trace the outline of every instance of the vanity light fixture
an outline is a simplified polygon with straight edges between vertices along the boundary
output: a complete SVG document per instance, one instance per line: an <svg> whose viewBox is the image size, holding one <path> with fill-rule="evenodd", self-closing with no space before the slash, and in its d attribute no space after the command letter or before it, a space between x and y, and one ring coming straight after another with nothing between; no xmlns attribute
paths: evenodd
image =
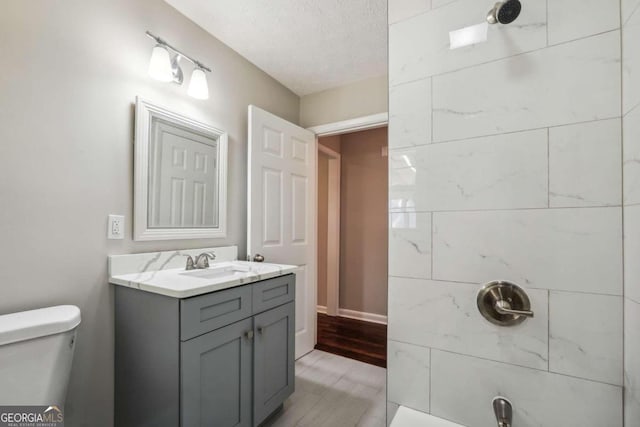
<svg viewBox="0 0 640 427"><path fill-rule="evenodd" d="M171 62L172 77L172 81L178 84L182 84L184 80L184 77L183 72L179 64L180 58L181 60L181 56L182 55L179 54L175 55Z"/></svg>
<svg viewBox="0 0 640 427"><path fill-rule="evenodd" d="M164 46L157 44L152 51L152 55L150 60L148 74L154 79L165 82L169 82L173 80L173 73L172 71L170 55L168 51Z"/></svg>
<svg viewBox="0 0 640 427"><path fill-rule="evenodd" d="M188 94L197 99L208 99L209 95L208 86L205 72L211 72L211 69L198 61L180 51L159 37L148 31L145 34L157 42L153 49L151 59L149 65L149 75L154 79L165 82L173 82L181 85L184 80L184 75L179 63L183 58L194 64L194 68L188 90ZM173 57L170 55L173 51Z"/></svg>
<svg viewBox="0 0 640 427"><path fill-rule="evenodd" d="M208 91L208 87L205 73L203 69L199 68L194 68L187 93L192 97L199 99L208 99L209 95Z"/></svg>

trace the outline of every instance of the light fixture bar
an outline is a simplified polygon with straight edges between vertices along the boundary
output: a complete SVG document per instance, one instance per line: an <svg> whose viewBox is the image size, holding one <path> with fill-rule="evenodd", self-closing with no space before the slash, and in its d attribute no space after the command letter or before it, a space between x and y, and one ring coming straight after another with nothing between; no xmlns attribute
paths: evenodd
<svg viewBox="0 0 640 427"><path fill-rule="evenodd" d="M148 31L146 31L146 35L154 40L159 44L169 49L178 54L183 58L191 62L199 68L208 72L212 72L212 70L200 62L185 54L179 50L174 47L164 40Z"/></svg>

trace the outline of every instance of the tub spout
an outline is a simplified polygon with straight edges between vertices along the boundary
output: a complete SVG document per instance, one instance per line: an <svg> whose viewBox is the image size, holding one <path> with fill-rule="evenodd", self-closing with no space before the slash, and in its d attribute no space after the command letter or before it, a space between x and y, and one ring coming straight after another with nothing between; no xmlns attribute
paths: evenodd
<svg viewBox="0 0 640 427"><path fill-rule="evenodd" d="M497 422L498 427L512 427L512 404L508 399L498 396L493 399L493 407Z"/></svg>

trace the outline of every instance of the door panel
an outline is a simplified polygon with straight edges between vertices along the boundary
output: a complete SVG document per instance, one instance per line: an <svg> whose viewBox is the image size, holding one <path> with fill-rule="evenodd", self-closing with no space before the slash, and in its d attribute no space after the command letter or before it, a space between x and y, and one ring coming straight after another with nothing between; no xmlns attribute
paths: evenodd
<svg viewBox="0 0 640 427"><path fill-rule="evenodd" d="M300 357L313 349L315 342L316 290L316 232L315 225L316 203L316 172L317 152L314 134L254 106L249 106L248 224L248 254L252 257L256 254L262 254L267 262L298 265L302 268L296 275L296 357Z"/></svg>
<svg viewBox="0 0 640 427"><path fill-rule="evenodd" d="M309 150L309 145L305 141L298 139L294 137L292 140L292 159L299 161L307 165L309 158L308 154Z"/></svg>
<svg viewBox="0 0 640 427"><path fill-rule="evenodd" d="M309 190L307 177L295 175L292 175L292 197L291 210L292 238L291 243L295 245L304 245L307 243L308 217L307 203Z"/></svg>
<svg viewBox="0 0 640 427"><path fill-rule="evenodd" d="M283 185L282 172L273 169L263 168L263 181L264 185L263 192L264 196L263 208L261 213L264 219L263 230L263 246L282 246L282 222L283 218L282 205L282 195Z"/></svg>
<svg viewBox="0 0 640 427"><path fill-rule="evenodd" d="M252 319L247 319L182 343L181 358L182 382L181 387L182 427L201 427L205 426L228 427L250 427L252 418L252 340L244 334L253 331Z"/></svg>
<svg viewBox="0 0 640 427"><path fill-rule="evenodd" d="M217 213L214 208L217 197L217 147L208 139L165 122L157 120L153 124L157 142L150 147L150 186L149 221L152 227L201 227L217 225ZM169 193L169 197L161 196Z"/></svg>
<svg viewBox="0 0 640 427"><path fill-rule="evenodd" d="M295 341L293 337L294 321L294 303L288 303L254 317L255 333L254 360L254 415L256 425L261 422L276 409L289 396L293 393L295 381L294 373L295 355Z"/></svg>

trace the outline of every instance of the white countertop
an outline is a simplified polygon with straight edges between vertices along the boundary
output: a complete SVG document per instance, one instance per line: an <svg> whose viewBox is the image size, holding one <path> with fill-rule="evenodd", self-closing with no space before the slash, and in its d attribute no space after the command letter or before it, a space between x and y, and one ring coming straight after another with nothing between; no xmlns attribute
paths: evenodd
<svg viewBox="0 0 640 427"><path fill-rule="evenodd" d="M206 274L207 270L192 270L188 272L183 268L175 268L114 275L109 278L109 282L116 285L130 287L154 293L177 298L185 298L212 292L284 275L295 272L298 268L297 266L289 265L240 261L211 262L210 269L214 269L230 265L235 265L246 271L239 271L220 277L198 277L199 273Z"/></svg>

